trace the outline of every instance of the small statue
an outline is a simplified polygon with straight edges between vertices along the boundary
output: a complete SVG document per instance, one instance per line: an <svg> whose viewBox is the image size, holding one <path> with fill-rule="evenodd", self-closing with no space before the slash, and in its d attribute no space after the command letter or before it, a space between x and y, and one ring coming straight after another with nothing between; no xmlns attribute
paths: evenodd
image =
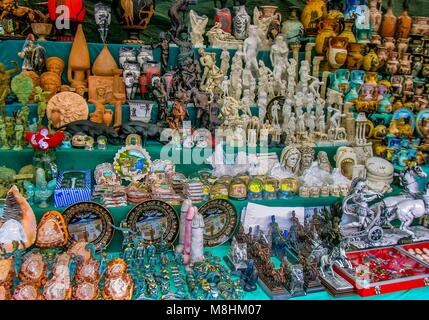
<svg viewBox="0 0 429 320"><path fill-rule="evenodd" d="M53 193L56 186L56 178L48 182L46 181L46 177L45 170L41 168L36 168L36 181L35 185L34 185L27 181L24 181L24 187L27 193L34 191L34 203L39 203L39 208L46 208L49 206L47 201Z"/></svg>
<svg viewBox="0 0 429 320"><path fill-rule="evenodd" d="M140 76L140 68L138 63L126 63L125 62L124 67L123 77L126 89L127 97L128 100L133 100L137 90L137 86L138 80Z"/></svg>
<svg viewBox="0 0 429 320"><path fill-rule="evenodd" d="M172 115L173 116L168 117L167 120L168 124L171 129L178 129L182 127L182 124L188 115L188 113L186 109L186 101L187 103L186 93L182 92L178 93L177 97L173 104Z"/></svg>
<svg viewBox="0 0 429 320"><path fill-rule="evenodd" d="M189 14L191 26L191 33L190 33L192 44L196 47L205 45L204 44L204 40L203 35L209 19L206 15L200 16L193 10L190 10Z"/></svg>
<svg viewBox="0 0 429 320"><path fill-rule="evenodd" d="M248 260L246 270L242 271L241 278L241 282L243 286L244 291L248 292L255 291L257 288L256 283L258 279L258 272L254 264L253 260Z"/></svg>
<svg viewBox="0 0 429 320"><path fill-rule="evenodd" d="M244 41L243 50L245 57L246 68L250 70L254 69L254 72L258 73L258 68L257 55L261 45L261 41L259 37L257 35L257 27L253 25L249 25L249 37Z"/></svg>
<svg viewBox="0 0 429 320"><path fill-rule="evenodd" d="M193 4L193 0L175 0L172 4L168 12L169 17L171 22L171 25L169 33L175 38L179 37L185 30L185 26L184 21L190 5Z"/></svg>
<svg viewBox="0 0 429 320"><path fill-rule="evenodd" d="M13 62L11 63L15 65L15 69L5 70L4 65L3 63L0 63L0 104L2 109L1 109L3 120L5 120L6 113L5 106L5 100L8 95L9 95L10 91L10 85L11 75L17 72L19 69L18 63L15 61L11 61Z"/></svg>
<svg viewBox="0 0 429 320"><path fill-rule="evenodd" d="M152 93L154 96L158 106L158 119L163 121L167 121L168 111L168 98L166 90L161 78L155 76L152 80Z"/></svg>
<svg viewBox="0 0 429 320"><path fill-rule="evenodd" d="M329 161L329 159L326 152L324 151L319 151L317 158L318 165L320 169L330 173L332 172L332 167Z"/></svg>
<svg viewBox="0 0 429 320"><path fill-rule="evenodd" d="M15 145L13 149L15 151L19 151L23 150L24 134L24 126L20 118L17 118L16 120L14 129L15 133Z"/></svg>
<svg viewBox="0 0 429 320"><path fill-rule="evenodd" d="M0 117L0 142L1 148L2 150L6 150L10 149L10 145L9 144L7 135L6 130L6 126L4 122L2 117Z"/></svg>
<svg viewBox="0 0 429 320"><path fill-rule="evenodd" d="M160 41L159 43L155 45L151 44L152 49L160 48L161 52L161 74L165 74L168 70L169 50L169 46L170 40L166 32L161 32L159 37Z"/></svg>
<svg viewBox="0 0 429 320"><path fill-rule="evenodd" d="M34 36L31 34L29 34L25 42L22 50L17 55L22 59L23 59L22 70L30 71L34 71L40 76L46 69L46 51L42 46L38 45L34 45Z"/></svg>
<svg viewBox="0 0 429 320"><path fill-rule="evenodd" d="M223 75L226 76L228 73L230 65L229 63L230 59L230 54L228 50L224 48L221 53L220 60L221 58L221 63L220 70Z"/></svg>
<svg viewBox="0 0 429 320"><path fill-rule="evenodd" d="M38 116L37 129L40 129L42 126L42 121L45 116L46 112L46 108L47 104L46 99L50 94L50 92L43 91L43 89L39 86L38 86L34 88L35 95L34 98L35 98L35 102L38 102L38 107L37 112Z"/></svg>

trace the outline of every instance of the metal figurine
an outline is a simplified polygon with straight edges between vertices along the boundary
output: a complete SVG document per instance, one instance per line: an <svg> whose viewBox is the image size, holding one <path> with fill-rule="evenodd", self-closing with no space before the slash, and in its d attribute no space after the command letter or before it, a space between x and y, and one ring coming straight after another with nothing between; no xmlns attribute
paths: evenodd
<svg viewBox="0 0 429 320"><path fill-rule="evenodd" d="M153 49L160 48L161 52L161 74L165 74L168 70L169 50L170 38L167 33L163 32L161 32L159 38L160 42L154 45L151 43L152 50Z"/></svg>
<svg viewBox="0 0 429 320"><path fill-rule="evenodd" d="M179 37L181 33L185 31L185 24L184 22L190 6L196 2L193 0L175 0L172 4L168 12L169 17L171 22L171 25L169 33L175 38Z"/></svg>

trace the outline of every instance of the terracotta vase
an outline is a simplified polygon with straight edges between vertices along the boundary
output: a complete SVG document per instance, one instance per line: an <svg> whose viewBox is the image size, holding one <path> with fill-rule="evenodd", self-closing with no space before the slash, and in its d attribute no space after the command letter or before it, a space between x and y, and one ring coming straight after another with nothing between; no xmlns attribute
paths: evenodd
<svg viewBox="0 0 429 320"><path fill-rule="evenodd" d="M418 17L414 17L414 21L411 30L411 34L416 35L421 35L427 38L429 37L429 17L424 17L420 16Z"/></svg>
<svg viewBox="0 0 429 320"><path fill-rule="evenodd" d="M357 43L356 38L353 32L354 21L351 21L349 20L344 22L344 29L339 35L339 37L344 37L348 38L348 42L351 43Z"/></svg>
<svg viewBox="0 0 429 320"><path fill-rule="evenodd" d="M395 39L392 37L387 37L382 41L384 41L383 44L386 49L386 50L391 51L393 51L395 48Z"/></svg>
<svg viewBox="0 0 429 320"><path fill-rule="evenodd" d="M360 69L362 65L364 56L362 55L361 50L362 49L361 44L357 43L349 43L349 49L347 57L347 68L350 69Z"/></svg>
<svg viewBox="0 0 429 320"><path fill-rule="evenodd" d="M404 2L403 11L401 15L397 17L396 28L396 32L395 34L397 39L402 38L408 38L409 35L412 27L412 19L409 15L408 0L404 0Z"/></svg>
<svg viewBox="0 0 429 320"><path fill-rule="evenodd" d="M369 0L370 16L371 26L372 30L372 34L374 35L378 34L381 25L382 19L382 14L381 9L382 1L380 0Z"/></svg>
<svg viewBox="0 0 429 320"><path fill-rule="evenodd" d="M326 54L327 56L328 63L331 69L339 69L346 62L347 58L347 50L348 40L347 38L339 37L333 37L329 39L329 47Z"/></svg>
<svg viewBox="0 0 429 320"><path fill-rule="evenodd" d="M119 21L123 28L128 34L128 40L123 42L140 42L139 35L142 31L146 29L152 18L154 14L155 10L155 0L148 0L144 1L138 0L113 0L113 9Z"/></svg>
<svg viewBox="0 0 429 320"><path fill-rule="evenodd" d="M326 51L328 46L328 41L327 41L329 38L337 36L338 24L336 20L330 19L325 19L322 21L320 21L318 25L319 31L316 38L315 43L316 41L315 50L317 55L322 55L327 52Z"/></svg>
<svg viewBox="0 0 429 320"><path fill-rule="evenodd" d="M92 67L92 71L93 75L98 76L113 76L113 70L118 68L118 66L115 61L108 48L107 44L105 44L102 50L94 62Z"/></svg>
<svg viewBox="0 0 429 320"><path fill-rule="evenodd" d="M402 84L403 92L409 93L413 93L414 91L413 77L410 75L411 76L406 76L404 82Z"/></svg>
<svg viewBox="0 0 429 320"><path fill-rule="evenodd" d="M382 43L382 38L381 36L377 34L373 34L371 37L371 43L377 46L380 46Z"/></svg>
<svg viewBox="0 0 429 320"><path fill-rule="evenodd" d="M388 52L384 46L378 46L377 48L377 52L379 63L378 69L384 66L386 64L389 57L389 56Z"/></svg>
<svg viewBox="0 0 429 320"><path fill-rule="evenodd" d="M61 58L57 57L51 57L47 59L46 62L47 71L53 72L57 74L61 77L64 70L65 64L63 60Z"/></svg>
<svg viewBox="0 0 429 320"><path fill-rule="evenodd" d="M83 29L82 24L79 24L73 43L70 53L68 63L68 67L67 78L70 83L72 87L81 93L81 90L87 87L87 81L90 74L91 62L87 43Z"/></svg>
<svg viewBox="0 0 429 320"><path fill-rule="evenodd" d="M221 9L215 8L215 12L214 21L220 23L221 27L222 30L228 33L232 33L232 16L230 10L227 8L223 8Z"/></svg>
<svg viewBox="0 0 429 320"><path fill-rule="evenodd" d="M394 52L390 52L388 61L387 62L387 70L390 74L395 75L399 70L399 64L398 57L398 53L393 51Z"/></svg>
<svg viewBox="0 0 429 320"><path fill-rule="evenodd" d="M409 44L409 39L399 38L397 42L397 50L400 58L405 52L407 52Z"/></svg>
<svg viewBox="0 0 429 320"><path fill-rule="evenodd" d="M387 12L384 14L380 30L380 34L383 38L390 37L394 37L396 29L397 18L396 17L393 12L392 0L389 0Z"/></svg>
<svg viewBox="0 0 429 320"><path fill-rule="evenodd" d="M304 27L305 34L310 37L315 37L318 32L318 23L327 16L327 8L325 0L308 0L302 12L301 17L301 21Z"/></svg>
<svg viewBox="0 0 429 320"><path fill-rule="evenodd" d="M409 53L403 53L399 60L400 65L399 69L399 73L405 75L409 75L411 72L411 54Z"/></svg>

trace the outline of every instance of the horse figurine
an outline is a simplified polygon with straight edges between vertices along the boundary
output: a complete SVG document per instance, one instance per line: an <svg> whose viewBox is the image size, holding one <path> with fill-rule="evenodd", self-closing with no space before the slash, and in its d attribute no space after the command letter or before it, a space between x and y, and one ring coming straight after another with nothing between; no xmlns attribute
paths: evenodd
<svg viewBox="0 0 429 320"><path fill-rule="evenodd" d="M338 246L333 248L329 254L328 252L320 257L320 265L319 270L322 277L325 277L325 271L328 266L331 275L335 278L335 273L332 266L336 263L342 268L346 266L350 269L352 269L352 266L349 260L347 259L345 251L346 245L345 243L342 243Z"/></svg>
<svg viewBox="0 0 429 320"><path fill-rule="evenodd" d="M408 228L414 219L421 217L429 213L426 204L429 198L428 188L428 184L425 185L425 192L423 195L420 191L417 178L426 178L427 174L423 171L421 167L417 165L406 167L400 174L400 183L407 191L398 196L385 197L381 202L374 204L371 208L372 212L380 213L384 220L384 223L393 228L390 222L395 219L399 219L401 222L400 230L405 232L414 237L414 233Z"/></svg>

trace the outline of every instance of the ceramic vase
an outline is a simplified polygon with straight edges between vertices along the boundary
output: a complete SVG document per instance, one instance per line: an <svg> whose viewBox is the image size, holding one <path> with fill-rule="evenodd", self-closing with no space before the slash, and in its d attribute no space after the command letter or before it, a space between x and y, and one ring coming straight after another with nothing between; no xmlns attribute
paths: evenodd
<svg viewBox="0 0 429 320"><path fill-rule="evenodd" d="M102 3L98 3L94 5L94 17L101 39L103 43L106 43L110 24L111 22L111 7L108 5Z"/></svg>
<svg viewBox="0 0 429 320"><path fill-rule="evenodd" d="M387 10L382 19L382 23L380 29L380 34L383 38L390 37L394 37L396 29L396 25L397 19L393 12L392 0L389 0Z"/></svg>
<svg viewBox="0 0 429 320"><path fill-rule="evenodd" d="M396 28L396 32L395 34L397 39L402 38L408 38L409 35L412 27L412 19L409 15L408 0L404 0L403 11L401 15L397 17Z"/></svg>
<svg viewBox="0 0 429 320"><path fill-rule="evenodd" d="M221 9L215 8L215 12L214 21L220 23L221 27L222 30L228 33L232 33L232 18L230 10L227 8L223 8Z"/></svg>
<svg viewBox="0 0 429 320"><path fill-rule="evenodd" d="M336 20L330 19L323 19L325 20L319 22L318 26L319 30L318 34L317 34L315 42L316 42L315 49L317 55L322 55L327 52L326 51L328 46L328 41L327 41L329 38L337 36L338 24Z"/></svg>
<svg viewBox="0 0 429 320"><path fill-rule="evenodd" d="M382 16L381 8L382 2L381 0L369 0L370 6L369 4L370 10L371 31L373 35L377 35L381 26Z"/></svg>
<svg viewBox="0 0 429 320"><path fill-rule="evenodd" d="M370 51L364 56L363 63L363 69L366 71L377 71L379 64L378 56L375 52L374 47L372 47L368 50Z"/></svg>
<svg viewBox="0 0 429 320"><path fill-rule="evenodd" d="M128 39L124 42L140 42L139 35L142 31L146 29L155 12L155 0L148 0L144 1L138 0L113 0L113 9L119 21L123 28L128 34Z"/></svg>
<svg viewBox="0 0 429 320"><path fill-rule="evenodd" d="M414 20L411 30L411 34L416 35L421 35L427 38L429 37L429 17L425 17L419 16L420 17L415 17Z"/></svg>
<svg viewBox="0 0 429 320"><path fill-rule="evenodd" d="M251 19L249 14L247 13L245 5L242 5L238 7L238 8L233 19L233 34L235 38L239 40L243 40L247 38L248 36L248 29L250 25Z"/></svg>
<svg viewBox="0 0 429 320"><path fill-rule="evenodd" d="M327 56L328 63L331 69L338 69L342 66L343 66L347 59L347 50L348 40L347 38L339 37L333 37L329 39L329 47L326 54Z"/></svg>
<svg viewBox="0 0 429 320"><path fill-rule="evenodd" d="M399 60L400 65L399 68L399 73L405 75L409 75L411 72L411 54L409 53L403 53Z"/></svg>
<svg viewBox="0 0 429 320"><path fill-rule="evenodd" d="M405 39L403 38L399 38L397 42L397 51L400 57L406 52L407 52L409 44L409 38Z"/></svg>
<svg viewBox="0 0 429 320"><path fill-rule="evenodd" d="M52 30L52 27L53 25L49 23L32 23L31 26L33 33L37 35L38 37L38 41L46 41L46 37L50 35Z"/></svg>
<svg viewBox="0 0 429 320"><path fill-rule="evenodd" d="M377 48L377 52L379 63L378 68L380 68L384 66L387 62L388 58L389 57L388 52L384 46L378 46Z"/></svg>
<svg viewBox="0 0 429 320"><path fill-rule="evenodd" d="M393 51L395 48L395 42L396 42L394 38L392 37L386 37L382 40L384 41L383 44L387 51Z"/></svg>
<svg viewBox="0 0 429 320"><path fill-rule="evenodd" d="M396 52L390 52L388 61L387 62L387 70L390 74L394 75L398 72L399 68L398 53Z"/></svg>
<svg viewBox="0 0 429 320"><path fill-rule="evenodd" d="M298 19L297 12L297 7L293 6L290 7L291 13L288 19L288 20L285 21L282 26L282 32L288 44L300 43L302 37L304 34L304 27L300 20Z"/></svg>
<svg viewBox="0 0 429 320"><path fill-rule="evenodd" d="M363 56L361 52L362 48L361 49L361 44L357 43L349 43L349 49L347 57L347 68L350 69L360 69L362 65L364 56Z"/></svg>
<svg viewBox="0 0 429 320"><path fill-rule="evenodd" d="M349 45L351 43L357 43L356 38L353 32L353 29L354 23L352 20L348 20L344 22L344 27L343 31L339 34L340 37L344 37L348 38Z"/></svg>
<svg viewBox="0 0 429 320"><path fill-rule="evenodd" d="M382 43L382 38L381 36L377 34L373 34L371 37L371 43L377 46L380 46Z"/></svg>
<svg viewBox="0 0 429 320"><path fill-rule="evenodd" d="M305 34L309 37L315 37L318 32L318 24L321 20L327 16L327 8L325 0L308 0L302 12L301 17L301 21L304 27Z"/></svg>

